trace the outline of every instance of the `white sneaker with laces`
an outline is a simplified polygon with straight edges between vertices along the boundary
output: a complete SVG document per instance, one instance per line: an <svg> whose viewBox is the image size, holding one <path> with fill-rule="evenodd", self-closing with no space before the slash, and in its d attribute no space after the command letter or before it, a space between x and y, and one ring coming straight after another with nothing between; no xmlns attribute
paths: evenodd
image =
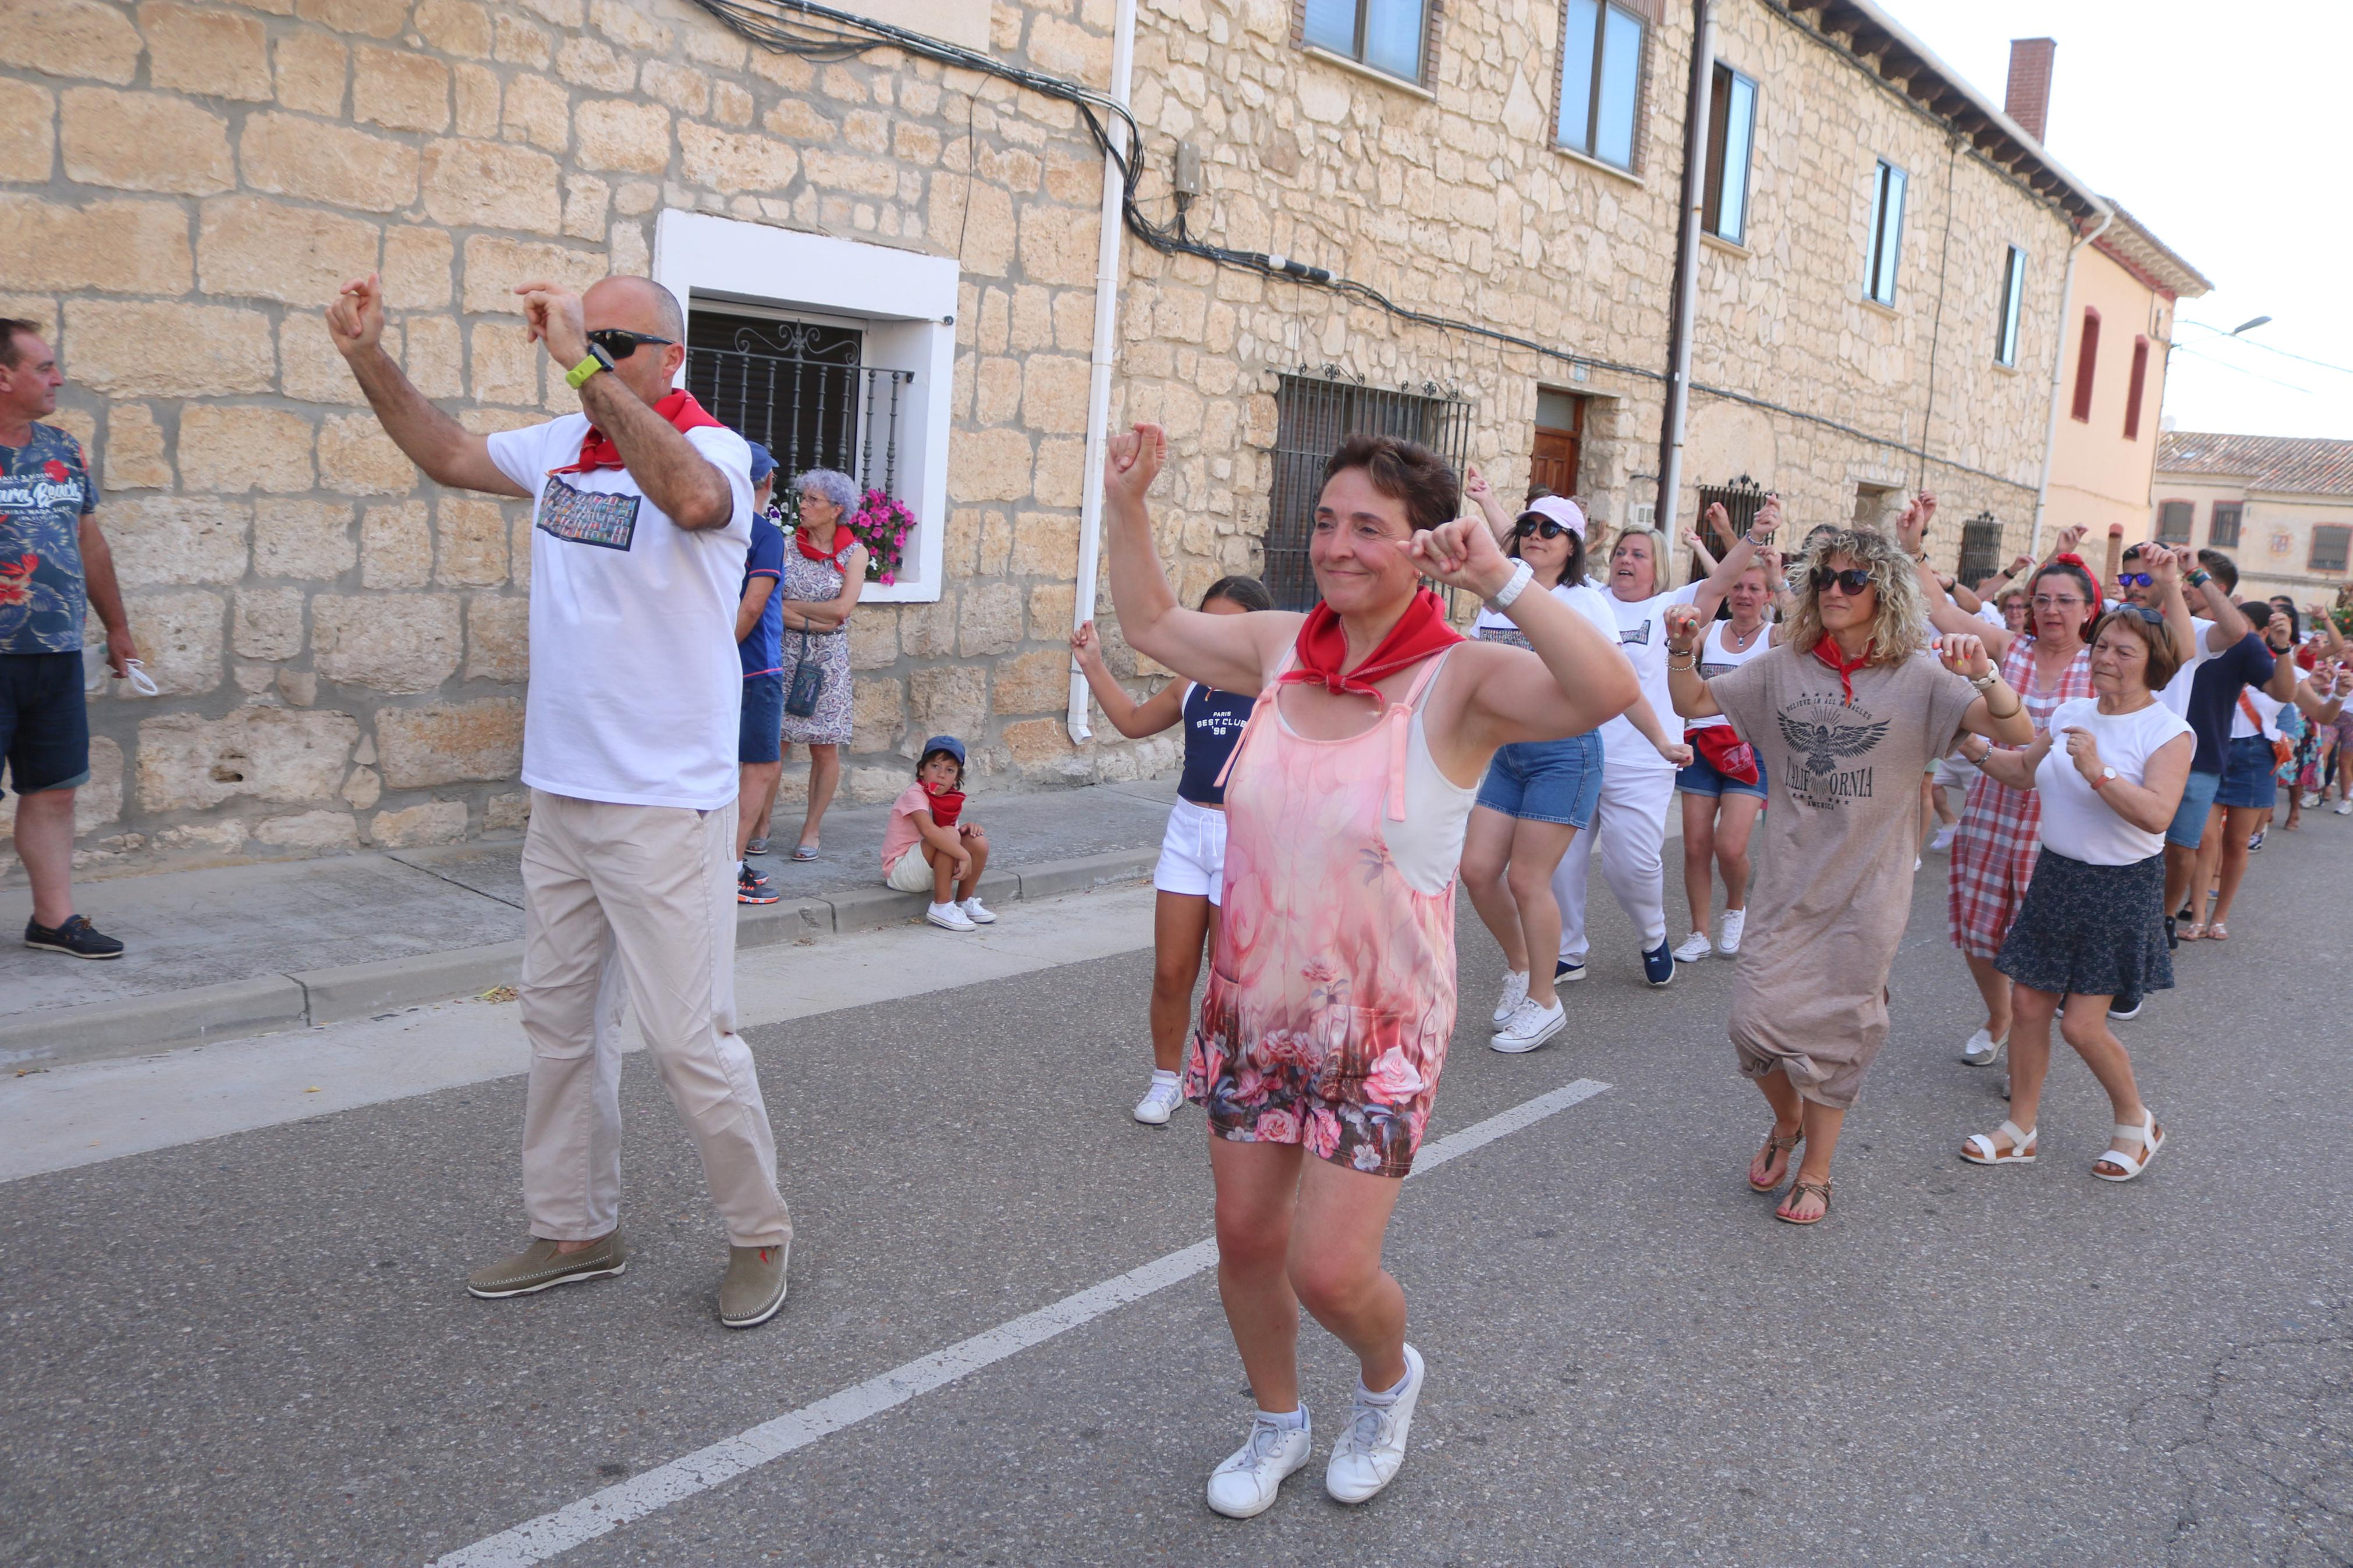
<svg viewBox="0 0 2353 1568"><path fill-rule="evenodd" d="M1150 1089L1134 1109L1134 1119L1139 1122L1153 1125L1165 1125L1183 1099L1180 1084L1175 1077L1162 1078L1155 1074Z"/></svg>
<svg viewBox="0 0 2353 1568"><path fill-rule="evenodd" d="M1507 972L1500 997L1493 1014L1493 1021L1498 1028L1504 1027L1527 994L1529 975L1526 972Z"/></svg>
<svg viewBox="0 0 2353 1568"><path fill-rule="evenodd" d="M1531 997L1521 1002L1510 1019L1491 1039L1491 1047L1498 1052L1518 1054L1534 1050L1562 1030L1566 1023L1565 1006L1556 1000L1547 1008Z"/></svg>
<svg viewBox="0 0 2353 1568"><path fill-rule="evenodd" d="M927 910L925 918L932 925L954 931L971 931L977 929L976 922L970 920L957 903L933 903Z"/></svg>
<svg viewBox="0 0 2353 1568"><path fill-rule="evenodd" d="M1368 1500L1386 1487L1402 1466L1411 1418L1426 1376L1423 1360L1409 1343L1403 1348L1409 1373L1399 1392L1386 1404L1374 1404L1360 1385L1355 1397L1347 1426L1335 1443L1327 1466L1325 1483L1328 1495L1340 1502L1355 1504Z"/></svg>
<svg viewBox="0 0 2353 1568"><path fill-rule="evenodd" d="M984 906L978 898L975 896L965 900L958 906L968 920L976 924L989 924L997 922L998 917Z"/></svg>
<svg viewBox="0 0 2353 1568"><path fill-rule="evenodd" d="M1737 953L1745 929L1746 911L1745 908L1725 911L1720 937L1716 946L1719 954L1729 957Z"/></svg>
<svg viewBox="0 0 2353 1568"><path fill-rule="evenodd" d="M1997 1040L1987 1028L1979 1026L1968 1040L1960 1058L1965 1064L1979 1067L1990 1065L1997 1060L2007 1045L2007 1034Z"/></svg>
<svg viewBox="0 0 2353 1568"><path fill-rule="evenodd" d="M1292 1427L1268 1419L1262 1414L1254 1417L1250 1434L1243 1447L1214 1469L1207 1487L1207 1502L1213 1510L1229 1518L1248 1519L1261 1513L1275 1501L1281 1482L1306 1464L1313 1449L1312 1429L1306 1423Z"/></svg>
<svg viewBox="0 0 2353 1568"><path fill-rule="evenodd" d="M2353 799L2340 799L2333 808L2333 814L2339 816L2353 815Z"/></svg>
<svg viewBox="0 0 2353 1568"><path fill-rule="evenodd" d="M1715 951L1705 931L1693 931L1683 943L1674 949L1672 956L1680 963L1696 963L1710 956Z"/></svg>

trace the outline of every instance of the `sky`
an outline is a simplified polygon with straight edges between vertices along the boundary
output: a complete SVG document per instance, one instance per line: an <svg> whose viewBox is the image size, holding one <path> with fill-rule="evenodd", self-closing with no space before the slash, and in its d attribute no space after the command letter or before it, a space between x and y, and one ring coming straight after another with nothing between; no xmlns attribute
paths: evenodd
<svg viewBox="0 0 2353 1568"><path fill-rule="evenodd" d="M2182 429L2353 439L2353 188L2345 156L2353 146L2344 62L2353 56L2353 5L2342 0L2280 0L2263 5L2216 6L2211 0L1881 0L1883 8L1998 105L2003 100L2010 38L2045 36L2058 40L2045 146L2075 176L2117 202L2216 286L2206 297L2181 301L2163 410L2171 426ZM2274 320L2231 341L2229 330L2263 314Z"/></svg>

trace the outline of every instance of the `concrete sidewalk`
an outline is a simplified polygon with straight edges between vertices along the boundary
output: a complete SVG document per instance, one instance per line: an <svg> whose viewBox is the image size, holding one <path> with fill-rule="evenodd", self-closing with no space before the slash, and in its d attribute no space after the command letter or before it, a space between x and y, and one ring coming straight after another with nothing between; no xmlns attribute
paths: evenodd
<svg viewBox="0 0 2353 1568"><path fill-rule="evenodd" d="M522 926L519 840L169 873L88 883L76 888L79 909L129 948L121 960L93 963L16 946L0 947L0 1065L27 1067L135 1055L175 1046L344 1020L515 984ZM1176 788L1172 778L1034 794L974 796L969 812L988 829L993 857L982 894L995 902L1039 898L1148 874ZM928 900L880 886L879 849L887 805L838 807L827 815L822 858L798 866L775 854L761 862L784 897L776 906L741 908L737 941L743 949L871 929L919 918ZM30 913L28 890L0 892L0 923L17 931ZM788 852L798 808L779 807L779 845Z"/></svg>

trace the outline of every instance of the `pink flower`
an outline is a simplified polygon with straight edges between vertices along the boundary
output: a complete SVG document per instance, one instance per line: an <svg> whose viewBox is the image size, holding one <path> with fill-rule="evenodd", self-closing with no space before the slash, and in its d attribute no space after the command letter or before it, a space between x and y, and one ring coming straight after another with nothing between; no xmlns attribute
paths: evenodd
<svg viewBox="0 0 2353 1568"><path fill-rule="evenodd" d="M1378 1104L1393 1105L1409 1100L1430 1087L1398 1047L1393 1046L1376 1059L1365 1080L1365 1091L1367 1099Z"/></svg>
<svg viewBox="0 0 2353 1568"><path fill-rule="evenodd" d="M890 573L883 573L880 578L881 584L887 585L894 584L894 574Z"/></svg>
<svg viewBox="0 0 2353 1568"><path fill-rule="evenodd" d="M1312 1066L1319 1060L1322 1053L1317 1050L1310 1035L1303 1031L1275 1029L1269 1032L1258 1047L1256 1054L1263 1060L1272 1065Z"/></svg>
<svg viewBox="0 0 2353 1568"><path fill-rule="evenodd" d="M1273 1080L1254 1068L1245 1065L1237 1070L1230 1098L1239 1103L1253 1105L1262 1103L1273 1088Z"/></svg>
<svg viewBox="0 0 2353 1568"><path fill-rule="evenodd" d="M1316 1158L1328 1159L1337 1151L1341 1134L1339 1120L1327 1109L1317 1105L1308 1114L1307 1144Z"/></svg>
<svg viewBox="0 0 2353 1568"><path fill-rule="evenodd" d="M1256 1142L1286 1144L1300 1142L1302 1131L1298 1117L1291 1110L1278 1108L1262 1111L1252 1125Z"/></svg>

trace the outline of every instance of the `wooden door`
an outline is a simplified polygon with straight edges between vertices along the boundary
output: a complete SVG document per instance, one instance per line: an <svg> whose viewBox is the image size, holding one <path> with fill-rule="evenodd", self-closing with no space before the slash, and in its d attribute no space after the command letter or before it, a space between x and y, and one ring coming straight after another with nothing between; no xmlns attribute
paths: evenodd
<svg viewBox="0 0 2353 1568"><path fill-rule="evenodd" d="M1586 400L1582 397L1540 392L1530 467L1530 483L1565 497L1576 495L1579 478L1580 454Z"/></svg>

